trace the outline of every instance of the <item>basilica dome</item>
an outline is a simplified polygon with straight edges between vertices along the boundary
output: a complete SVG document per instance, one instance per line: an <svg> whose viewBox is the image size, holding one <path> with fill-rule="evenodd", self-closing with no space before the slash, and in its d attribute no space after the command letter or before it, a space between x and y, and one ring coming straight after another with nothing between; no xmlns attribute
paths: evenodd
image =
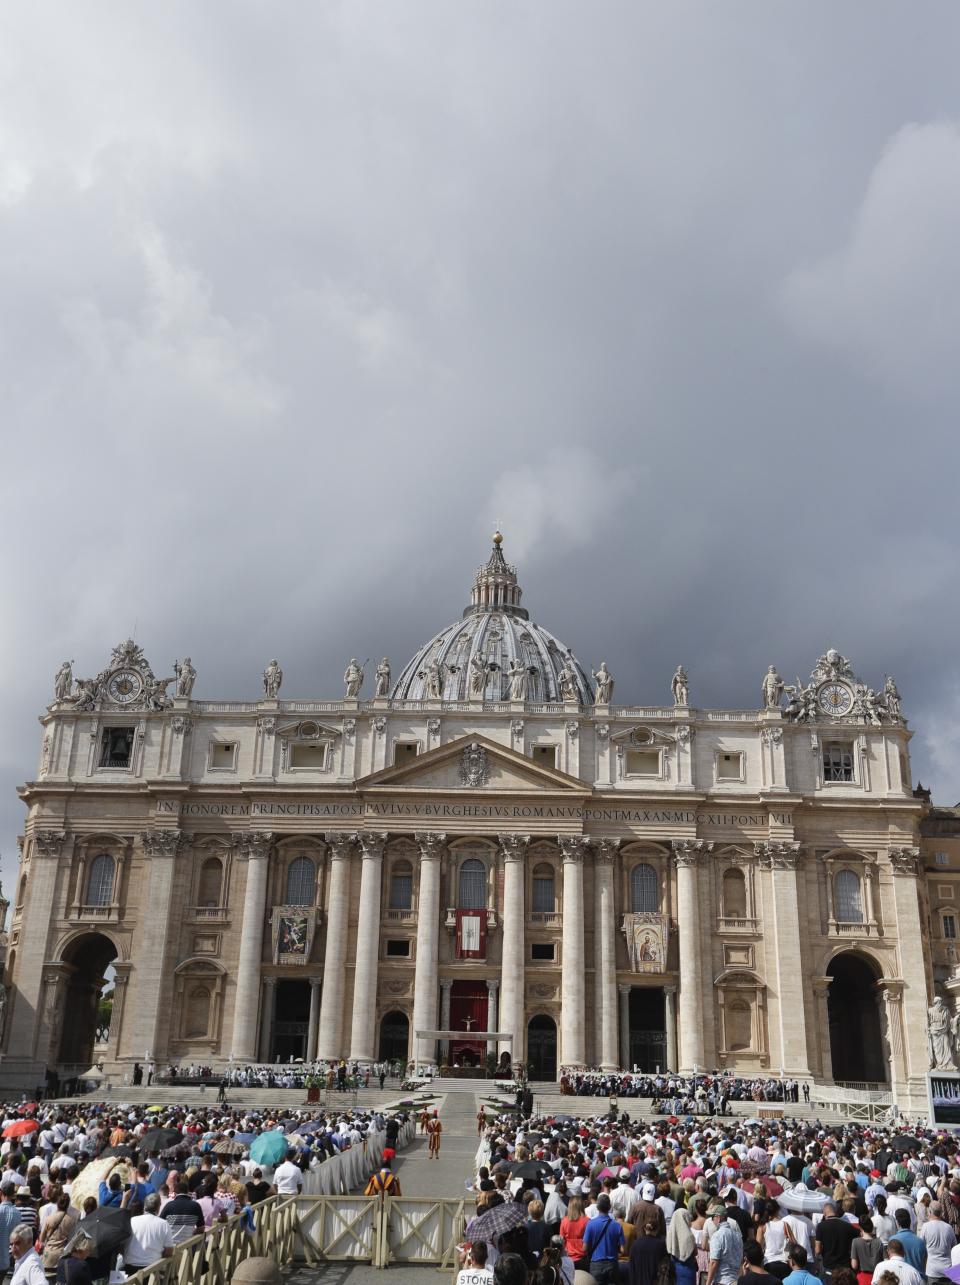
<svg viewBox="0 0 960 1285"><path fill-rule="evenodd" d="M543 627L529 620L529 612L520 605L522 593L515 568L507 564L502 553L502 536L496 532L489 561L477 571L471 593L471 601L460 619L442 630L420 648L404 668L391 692L394 699L462 701L499 700L524 699L534 702L560 702L567 698L587 705L594 699L587 674L572 652Z"/></svg>

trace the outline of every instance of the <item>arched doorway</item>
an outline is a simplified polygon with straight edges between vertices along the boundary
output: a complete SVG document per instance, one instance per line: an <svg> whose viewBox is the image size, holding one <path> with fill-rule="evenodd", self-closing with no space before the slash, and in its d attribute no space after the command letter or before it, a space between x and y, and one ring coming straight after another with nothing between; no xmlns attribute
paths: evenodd
<svg viewBox="0 0 960 1285"><path fill-rule="evenodd" d="M400 1062L405 1065L408 1059L409 1039L409 1019L402 1011L392 1011L385 1014L381 1021L378 1054L378 1060L388 1062Z"/></svg>
<svg viewBox="0 0 960 1285"><path fill-rule="evenodd" d="M848 951L833 957L827 969L827 975L832 979L828 993L828 1010L832 1071L834 1080L847 1082L856 1081L883 1083L888 1081L888 1069L884 1052L877 988L878 972L862 957Z"/></svg>
<svg viewBox="0 0 960 1285"><path fill-rule="evenodd" d="M271 1060L282 1062L306 1058L310 1007L310 984L308 980L294 979L279 979L276 986L275 1002L270 1053Z"/></svg>
<svg viewBox="0 0 960 1285"><path fill-rule="evenodd" d="M557 1028L553 1019L544 1015L539 1015L531 1019L528 1025L527 1039L529 1079L539 1081L557 1081Z"/></svg>
<svg viewBox="0 0 960 1285"><path fill-rule="evenodd" d="M62 1011L62 1031L58 1047L57 1064L71 1074L81 1072L91 1066L100 1023L99 1009L106 982L107 969L117 955L116 947L110 939L98 933L90 933L76 939L63 950L62 957L70 970Z"/></svg>

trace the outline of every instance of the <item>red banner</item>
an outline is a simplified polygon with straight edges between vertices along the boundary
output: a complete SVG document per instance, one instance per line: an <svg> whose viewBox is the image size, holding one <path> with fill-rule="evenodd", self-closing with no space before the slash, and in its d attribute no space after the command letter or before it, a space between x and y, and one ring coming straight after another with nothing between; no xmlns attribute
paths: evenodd
<svg viewBox="0 0 960 1285"><path fill-rule="evenodd" d="M486 912L482 910L463 909L457 911L456 942L456 958L486 959Z"/></svg>

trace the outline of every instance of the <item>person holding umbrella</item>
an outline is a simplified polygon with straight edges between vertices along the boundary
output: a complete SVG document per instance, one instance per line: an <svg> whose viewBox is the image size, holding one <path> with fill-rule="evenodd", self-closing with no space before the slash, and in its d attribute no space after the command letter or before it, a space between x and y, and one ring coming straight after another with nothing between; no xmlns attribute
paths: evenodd
<svg viewBox="0 0 960 1285"><path fill-rule="evenodd" d="M81 1229L66 1247L57 1265L55 1279L57 1285L93 1285L97 1278L93 1275L92 1260L88 1261L92 1248L92 1242Z"/></svg>

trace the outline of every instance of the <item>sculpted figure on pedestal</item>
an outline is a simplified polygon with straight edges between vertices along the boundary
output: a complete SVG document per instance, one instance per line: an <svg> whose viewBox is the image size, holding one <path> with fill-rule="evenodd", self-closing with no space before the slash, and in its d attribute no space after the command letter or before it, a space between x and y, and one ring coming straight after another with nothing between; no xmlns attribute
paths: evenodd
<svg viewBox="0 0 960 1285"><path fill-rule="evenodd" d="M470 691L472 696L482 696L485 692L487 677L487 667L483 658L475 652L469 659L470 681Z"/></svg>
<svg viewBox="0 0 960 1285"><path fill-rule="evenodd" d="M607 667L606 662L601 662L599 669L592 674L596 684L596 690L595 703L599 705L609 704L614 690L614 679Z"/></svg>
<svg viewBox="0 0 960 1285"><path fill-rule="evenodd" d="M682 665L678 665L671 682L671 687L675 706L681 707L688 705L689 687L688 675Z"/></svg>
<svg viewBox="0 0 960 1285"><path fill-rule="evenodd" d="M892 676L886 675L883 692L883 699L887 712L891 719L898 720L902 718L900 693Z"/></svg>
<svg viewBox="0 0 960 1285"><path fill-rule="evenodd" d="M527 669L520 660L515 658L511 660L507 675L510 682L510 700L526 701L528 680L528 673Z"/></svg>
<svg viewBox="0 0 960 1285"><path fill-rule="evenodd" d="M166 692L166 687L176 680L172 677L164 679L158 679L154 678L147 681L145 698L146 708L154 710L163 710L172 705L172 701Z"/></svg>
<svg viewBox="0 0 960 1285"><path fill-rule="evenodd" d="M427 665L426 671L427 689L429 697L433 699L442 699L446 665L435 655Z"/></svg>
<svg viewBox="0 0 960 1285"><path fill-rule="evenodd" d="M571 659L567 657L560 672L559 681L559 687L561 698L565 701L574 701L578 699L577 677L575 668Z"/></svg>
<svg viewBox="0 0 960 1285"><path fill-rule="evenodd" d="M779 707L784 693L785 687L783 682L774 665L770 665L762 683L762 692L765 708L774 709Z"/></svg>
<svg viewBox="0 0 960 1285"><path fill-rule="evenodd" d="M343 680L346 685L346 698L358 698L364 679L364 668L359 666L355 658L351 658L345 671Z"/></svg>
<svg viewBox="0 0 960 1285"><path fill-rule="evenodd" d="M97 679L76 679L77 689L70 698L78 711L85 711L94 710L99 686Z"/></svg>
<svg viewBox="0 0 960 1285"><path fill-rule="evenodd" d="M374 694L375 698L386 697L389 692L391 673L389 661L385 656L378 665L375 674L375 685Z"/></svg>
<svg viewBox="0 0 960 1285"><path fill-rule="evenodd" d="M268 664L263 674L263 686L265 695L271 699L277 699L282 682L283 674L277 659L273 658Z"/></svg>
<svg viewBox="0 0 960 1285"><path fill-rule="evenodd" d="M931 1068L935 1070L957 1070L952 1047L951 1016L942 997L937 996L928 1011L928 1040Z"/></svg>
<svg viewBox="0 0 960 1285"><path fill-rule="evenodd" d="M66 701L69 697L73 681L72 670L72 661L65 660L57 670L54 681L56 701Z"/></svg>
<svg viewBox="0 0 960 1285"><path fill-rule="evenodd" d="M176 660L173 666L177 681L177 696L189 698L192 694L197 672L188 656L181 662Z"/></svg>

